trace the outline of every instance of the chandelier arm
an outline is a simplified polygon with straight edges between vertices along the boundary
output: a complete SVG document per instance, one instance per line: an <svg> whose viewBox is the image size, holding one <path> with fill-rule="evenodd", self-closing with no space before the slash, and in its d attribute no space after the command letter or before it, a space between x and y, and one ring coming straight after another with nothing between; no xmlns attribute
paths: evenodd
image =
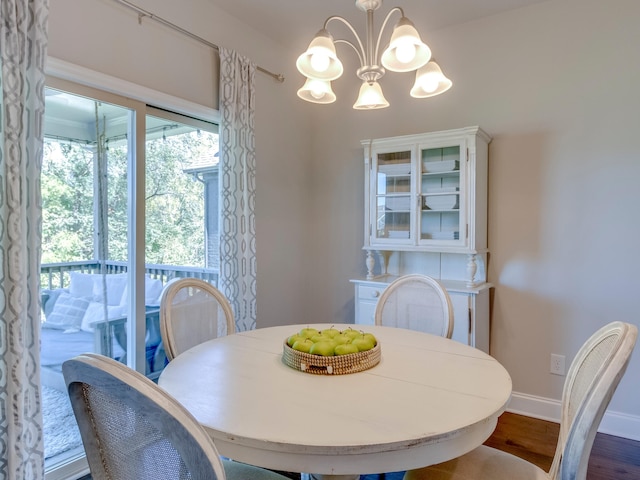
<svg viewBox="0 0 640 480"><path fill-rule="evenodd" d="M342 39L336 39L338 40L334 40L334 44L336 44L341 43L346 44L353 48L359 58L361 67L365 65L363 56L362 55L355 45L349 41Z"/></svg>
<svg viewBox="0 0 640 480"><path fill-rule="evenodd" d="M402 17L404 17L404 10L400 7L394 7L389 11L384 20L380 29L376 43L375 54L374 60L377 62L379 57L378 58L379 52L380 42L385 28L391 16L394 12L399 11Z"/></svg>
<svg viewBox="0 0 640 480"><path fill-rule="evenodd" d="M361 40L353 26L345 19L340 16L333 16L326 19L324 25L324 29L327 29L329 23L333 20L338 20L345 24L352 33L357 41L357 42L360 49L359 53L358 50L354 44L345 40L337 40L333 43L346 43L352 46L360 58L361 66L364 66L365 64L366 55L364 47Z"/></svg>

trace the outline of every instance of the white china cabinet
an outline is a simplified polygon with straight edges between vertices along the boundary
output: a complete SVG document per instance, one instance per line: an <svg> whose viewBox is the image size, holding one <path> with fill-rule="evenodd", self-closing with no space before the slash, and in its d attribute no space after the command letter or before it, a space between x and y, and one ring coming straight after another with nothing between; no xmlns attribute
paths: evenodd
<svg viewBox="0 0 640 480"><path fill-rule="evenodd" d="M373 324L373 314L377 300L383 289L396 277L408 273L424 273L440 280L450 294L454 309L454 331L453 338L489 352L489 293L491 285L486 280L487 240L487 181L489 136L477 126L452 130L363 141L365 173L364 244L367 273L365 278L351 280L355 287L355 322L361 324Z"/></svg>

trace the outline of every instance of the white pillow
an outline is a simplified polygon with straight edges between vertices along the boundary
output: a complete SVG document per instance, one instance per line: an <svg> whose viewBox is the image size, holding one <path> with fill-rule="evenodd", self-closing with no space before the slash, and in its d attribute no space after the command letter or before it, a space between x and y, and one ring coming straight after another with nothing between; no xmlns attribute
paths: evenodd
<svg viewBox="0 0 640 480"><path fill-rule="evenodd" d="M145 305L150 306L160 306L160 298L163 290L163 286L162 281L158 279L154 279L147 276L145 280Z"/></svg>
<svg viewBox="0 0 640 480"><path fill-rule="evenodd" d="M145 277L145 305L150 306L160 306L160 299L163 289L163 284L161 280L151 278L148 274ZM128 292L128 285L126 285L124 289L120 304L121 306L126 307L128 304L129 297Z"/></svg>
<svg viewBox="0 0 640 480"><path fill-rule="evenodd" d="M66 292L61 292L57 299L50 314L46 318L42 328L49 328L67 330L80 329L84 315L89 305L89 300L74 296Z"/></svg>
<svg viewBox="0 0 640 480"><path fill-rule="evenodd" d="M106 274L104 277L106 283L107 305L114 306L120 305L123 293L127 285L128 277L128 273L124 273L120 274ZM94 279L92 295L92 301L103 303L104 301L103 279L102 275L97 275Z"/></svg>
<svg viewBox="0 0 640 480"><path fill-rule="evenodd" d="M87 300L91 300L93 296L94 284L94 279L102 277L98 274L89 274L77 272L70 272L70 282L69 291L72 296L86 298Z"/></svg>
<svg viewBox="0 0 640 480"><path fill-rule="evenodd" d="M81 297L91 301L102 303L104 301L103 278L106 283L107 305L120 305L122 297L127 285L128 277L128 273L116 274L89 274L77 272L70 272L71 281L69 291L74 297Z"/></svg>
<svg viewBox="0 0 640 480"><path fill-rule="evenodd" d="M97 321L104 321L104 304L97 302L90 302L81 320L80 329L87 332L93 332L94 328L90 324ZM123 317L126 313L120 305L112 306L107 305L107 320Z"/></svg>

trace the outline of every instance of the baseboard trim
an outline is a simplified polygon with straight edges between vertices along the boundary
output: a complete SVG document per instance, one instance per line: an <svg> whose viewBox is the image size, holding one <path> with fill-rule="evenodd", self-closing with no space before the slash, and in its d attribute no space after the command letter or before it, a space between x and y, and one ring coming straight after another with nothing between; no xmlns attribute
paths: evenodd
<svg viewBox="0 0 640 480"><path fill-rule="evenodd" d="M511 413L519 414L552 422L559 423L561 414L561 401L517 392L513 392L507 411ZM607 410L599 427L598 432L637 441L640 441L640 416Z"/></svg>

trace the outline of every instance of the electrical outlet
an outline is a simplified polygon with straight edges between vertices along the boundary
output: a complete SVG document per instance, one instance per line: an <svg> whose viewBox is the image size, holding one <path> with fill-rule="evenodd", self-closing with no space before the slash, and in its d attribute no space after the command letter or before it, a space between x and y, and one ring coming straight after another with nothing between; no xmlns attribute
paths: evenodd
<svg viewBox="0 0 640 480"><path fill-rule="evenodd" d="M565 375L565 356L556 354L551 354L550 365L550 373L557 375Z"/></svg>

